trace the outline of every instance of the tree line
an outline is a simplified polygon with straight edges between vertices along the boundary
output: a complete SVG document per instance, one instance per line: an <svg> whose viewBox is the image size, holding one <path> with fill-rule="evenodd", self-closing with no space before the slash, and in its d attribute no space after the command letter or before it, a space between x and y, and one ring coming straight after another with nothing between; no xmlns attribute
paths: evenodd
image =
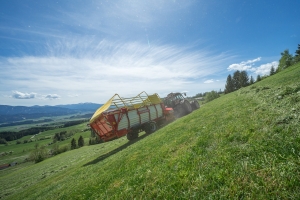
<svg viewBox="0 0 300 200"><path fill-rule="evenodd" d="M290 66L291 66L296 63L300 62L300 44L298 44L298 48L295 53L295 56L294 56L291 54L290 54L288 49L284 50L285 51L281 53L281 59L279 60L279 64L277 70L277 72L279 72L289 67Z"/></svg>
<svg viewBox="0 0 300 200"><path fill-rule="evenodd" d="M58 127L54 127L50 126L48 127L34 127L16 132L14 131L4 131L0 132L0 143L5 144L9 141L17 140L25 136L30 135L34 135L44 131L56 129ZM89 120L83 119L85 120L79 120L66 122L61 126L63 127L67 127L77 125L85 122Z"/></svg>
<svg viewBox="0 0 300 200"><path fill-rule="evenodd" d="M269 76L268 75L262 77L259 75L257 75L255 82L252 76L249 79L247 72L245 71L241 71L237 70L231 75L229 74L227 78L225 86L225 91L224 89L225 94L230 93L239 89L243 87L245 87L254 83L260 81L265 78ZM281 59L279 60L279 64L277 69L275 70L274 66L271 67L269 75L270 76L271 76L281 71L298 62L300 62L300 44L298 44L298 48L295 53L295 56L289 53L289 50L285 50L285 51L281 53Z"/></svg>
<svg viewBox="0 0 300 200"><path fill-rule="evenodd" d="M11 141L19 139L23 137L24 136L30 135L34 135L44 131L51 130L55 129L55 127L33 127L28 129L27 129L16 132L12 131L6 131L0 132L0 139L2 139L6 141Z"/></svg>
<svg viewBox="0 0 300 200"><path fill-rule="evenodd" d="M225 94L235 91L241 88L241 87L245 87L249 85L250 84L248 75L246 71L240 71L238 70L234 72L233 76L229 75L228 75L225 87ZM251 75L251 80L253 80L252 76Z"/></svg>

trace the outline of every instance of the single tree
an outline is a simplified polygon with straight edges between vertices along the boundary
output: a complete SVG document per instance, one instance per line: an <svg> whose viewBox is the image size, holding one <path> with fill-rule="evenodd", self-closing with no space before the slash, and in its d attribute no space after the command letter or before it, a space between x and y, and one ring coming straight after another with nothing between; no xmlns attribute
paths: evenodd
<svg viewBox="0 0 300 200"><path fill-rule="evenodd" d="M68 131L63 131L59 133L60 139L60 141L62 141L66 139L67 135L66 136L67 132Z"/></svg>
<svg viewBox="0 0 300 200"><path fill-rule="evenodd" d="M234 85L231 75L228 75L225 87L225 94L226 94L230 93L234 91Z"/></svg>
<svg viewBox="0 0 300 200"><path fill-rule="evenodd" d="M294 60L292 55L290 54L288 49L286 50L285 51L281 53L281 59L279 60L279 64L277 70L279 72L287 68L293 64L293 60Z"/></svg>
<svg viewBox="0 0 300 200"><path fill-rule="evenodd" d="M276 73L275 70L274 66L272 65L271 69L270 70L270 76L274 75Z"/></svg>
<svg viewBox="0 0 300 200"><path fill-rule="evenodd" d="M300 44L298 44L298 49L296 50L294 59L295 63L298 62L300 62Z"/></svg>
<svg viewBox="0 0 300 200"><path fill-rule="evenodd" d="M261 77L262 76L258 75L257 76L256 82L257 82L261 81Z"/></svg>
<svg viewBox="0 0 300 200"><path fill-rule="evenodd" d="M254 80L252 76L251 75L249 83L251 86L254 82Z"/></svg>
<svg viewBox="0 0 300 200"><path fill-rule="evenodd" d="M240 72L239 83L240 88L241 87L245 87L249 85L249 79L248 75L246 71L242 71Z"/></svg>
<svg viewBox="0 0 300 200"><path fill-rule="evenodd" d="M78 140L78 147L83 147L84 145L84 140L82 136L80 136Z"/></svg>
<svg viewBox="0 0 300 200"><path fill-rule="evenodd" d="M233 75L233 79L234 91L240 89L241 88L240 81L241 72L238 70L236 71L235 71Z"/></svg>
<svg viewBox="0 0 300 200"><path fill-rule="evenodd" d="M53 138L53 143L58 142L56 141L60 141L60 134L59 133L55 133L54 137Z"/></svg>
<svg viewBox="0 0 300 200"><path fill-rule="evenodd" d="M71 149L76 149L77 145L76 144L76 140L73 138L71 141Z"/></svg>
<svg viewBox="0 0 300 200"><path fill-rule="evenodd" d="M31 152L29 156L29 160L34 161L36 163L40 162L47 158L47 148L46 150L45 146L41 146L40 148L36 148Z"/></svg>

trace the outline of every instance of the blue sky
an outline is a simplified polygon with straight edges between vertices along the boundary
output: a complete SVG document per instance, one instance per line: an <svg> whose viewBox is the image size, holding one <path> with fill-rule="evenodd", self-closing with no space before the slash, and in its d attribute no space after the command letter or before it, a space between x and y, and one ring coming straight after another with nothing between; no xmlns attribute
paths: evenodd
<svg viewBox="0 0 300 200"><path fill-rule="evenodd" d="M272 65L276 67L280 58L280 53L288 48L293 55L300 41L300 29L299 0L250 0L246 1L236 0L148 0L112 0L108 1L100 0L87 1L81 0L47 1L13 0L8 1L0 0L0 105L54 105L87 102L104 103L116 93L128 98L146 90L147 94L158 93L162 98L170 92L186 91L189 96L202 92L224 89L227 76L237 70L247 70L249 77L268 74Z"/></svg>

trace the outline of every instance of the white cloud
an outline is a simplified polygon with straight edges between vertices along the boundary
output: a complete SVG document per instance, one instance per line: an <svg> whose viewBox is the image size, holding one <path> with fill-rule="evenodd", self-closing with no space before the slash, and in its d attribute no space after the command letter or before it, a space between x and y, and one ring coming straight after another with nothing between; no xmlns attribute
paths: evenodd
<svg viewBox="0 0 300 200"><path fill-rule="evenodd" d="M24 93L17 91L13 91L13 95L10 97L17 99L32 99L36 98L36 93Z"/></svg>
<svg viewBox="0 0 300 200"><path fill-rule="evenodd" d="M207 80L203 82L207 84L208 83L213 83L215 81L213 79L209 79L211 80Z"/></svg>
<svg viewBox="0 0 300 200"><path fill-rule="evenodd" d="M256 62L260 61L261 59L261 57L259 57L257 58L252 60L244 61L240 62L242 63L235 64L231 64L227 69L230 71L241 70L239 71L251 70L253 66L255 63Z"/></svg>
<svg viewBox="0 0 300 200"><path fill-rule="evenodd" d="M42 99L47 99L51 100L56 99L60 99L60 96L56 94L47 94L49 95L45 95L41 96L44 98Z"/></svg>
<svg viewBox="0 0 300 200"><path fill-rule="evenodd" d="M29 93L25 93L17 91L12 91L13 94L10 96L3 95L5 96L3 97L10 97L16 99L46 99L51 100L56 99L60 99L60 95L55 94L39 95L38 94L33 92Z"/></svg>
<svg viewBox="0 0 300 200"><path fill-rule="evenodd" d="M273 62L261 65L259 67L255 68L253 68L253 72L260 75L269 75L270 73L271 67L273 66L276 71L277 68L279 63L277 61L273 61Z"/></svg>
<svg viewBox="0 0 300 200"><path fill-rule="evenodd" d="M258 67L256 67L254 66L256 62L261 61L261 57L259 57L257 58L252 60L244 61L238 64L232 64L227 68L229 71L233 70L248 71L252 72L256 74L263 75L269 75L272 65L276 71L279 62L275 61L269 63L263 64Z"/></svg>
<svg viewBox="0 0 300 200"><path fill-rule="evenodd" d="M238 70L242 71L251 69L251 65L244 65L240 63L241 64L232 64L227 68L229 71Z"/></svg>

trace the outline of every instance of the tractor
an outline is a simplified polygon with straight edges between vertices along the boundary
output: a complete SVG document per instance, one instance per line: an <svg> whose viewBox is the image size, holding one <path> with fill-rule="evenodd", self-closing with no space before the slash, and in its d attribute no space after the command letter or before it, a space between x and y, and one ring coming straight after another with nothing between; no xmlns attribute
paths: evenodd
<svg viewBox="0 0 300 200"><path fill-rule="evenodd" d="M182 93L177 92L175 93L171 93L167 95L168 96L164 98L164 104L165 106L173 109L174 111L175 117L179 118L180 117L184 116L192 112L192 111L200 108L200 104L199 103L196 99L190 98L185 98L186 94L187 93ZM183 94L185 95L183 96Z"/></svg>

